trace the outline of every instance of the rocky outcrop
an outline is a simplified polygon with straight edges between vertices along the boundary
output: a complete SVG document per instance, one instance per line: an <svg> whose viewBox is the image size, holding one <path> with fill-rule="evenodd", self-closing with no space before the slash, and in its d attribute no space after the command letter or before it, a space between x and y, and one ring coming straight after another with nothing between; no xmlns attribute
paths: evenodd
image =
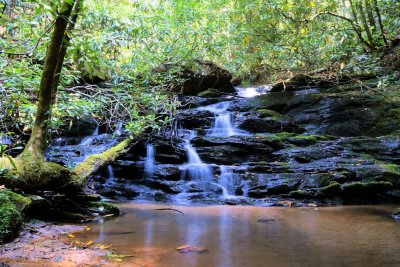
<svg viewBox="0 0 400 267"><path fill-rule="evenodd" d="M231 82L232 78L232 73L222 68L211 62L202 60L196 60L187 65L178 67L178 71L174 71L173 74L176 80L181 82L173 86L173 91L187 95L195 96L199 94L204 97L211 97L220 96L219 92L228 93L234 93L234 88ZM154 73L171 71L173 66L167 65L163 65L158 68L153 70ZM211 89L217 89L215 90L209 90Z"/></svg>
<svg viewBox="0 0 400 267"><path fill-rule="evenodd" d="M280 92L271 92L251 98L215 98L211 99L195 98L195 104L184 107L177 116L183 128L164 135L157 135L145 141L137 143L127 154L111 164L113 177L106 167L94 177L93 185L97 192L107 197L119 199L139 199L163 201L186 201L210 203L275 205L285 198L298 203L348 204L400 202L400 140L396 135L400 129L400 96L397 85L387 88L384 93L376 90L377 80L363 80L359 82L373 89L360 90L360 83L346 81L335 84L304 85L304 77L293 84L293 89ZM185 148L189 139L198 156L207 167L205 180L190 181L184 174L187 169L188 156ZM231 133L225 136L212 135L210 131L219 115L228 112L232 120ZM150 177L145 172L147 143L151 143L155 148L154 168ZM204 108L204 106L223 101L222 103Z"/></svg>

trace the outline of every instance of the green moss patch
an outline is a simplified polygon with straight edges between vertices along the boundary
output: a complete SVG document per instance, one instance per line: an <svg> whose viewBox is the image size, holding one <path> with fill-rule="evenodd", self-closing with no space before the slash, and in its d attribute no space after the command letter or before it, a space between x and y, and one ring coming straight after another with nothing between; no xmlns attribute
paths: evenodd
<svg viewBox="0 0 400 267"><path fill-rule="evenodd" d="M10 241L18 235L23 219L23 212L25 209L31 202L28 198L19 195L8 190L0 190L0 243L4 243Z"/></svg>

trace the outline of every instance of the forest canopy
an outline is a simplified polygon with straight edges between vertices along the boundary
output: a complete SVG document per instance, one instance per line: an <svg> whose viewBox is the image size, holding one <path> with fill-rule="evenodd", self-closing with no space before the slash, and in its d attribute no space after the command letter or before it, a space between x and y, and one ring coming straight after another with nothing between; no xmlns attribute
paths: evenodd
<svg viewBox="0 0 400 267"><path fill-rule="evenodd" d="M398 34L400 26L399 15L400 3L395 0L345 0L341 1L319 0L282 0L270 1L260 0L244 1L240 0L164 1L157 0L147 1L136 0L106 1L85 0L77 24L66 33L71 40L67 53L61 81L61 89L50 127L55 131L67 121L61 117L75 118L87 114L109 122L110 127L116 121L137 121L125 126L129 132L138 132L148 124L160 123L155 113L172 114L177 102L158 86L172 79L171 73L182 65L190 65L196 59L211 61L229 70L236 76L252 82L270 82L280 78L287 78L296 73L328 68L343 73L376 73L380 67L378 60L380 54ZM2 132L21 131L29 131L35 114L35 93L38 89L42 67L54 20L60 11L61 1L36 1L0 0L0 60L1 69L0 88L2 100L0 108L3 123ZM109 81L109 88L100 93L93 87L88 87L84 93L75 87L83 82L94 83L99 81ZM161 66L168 66L167 72L156 72Z"/></svg>

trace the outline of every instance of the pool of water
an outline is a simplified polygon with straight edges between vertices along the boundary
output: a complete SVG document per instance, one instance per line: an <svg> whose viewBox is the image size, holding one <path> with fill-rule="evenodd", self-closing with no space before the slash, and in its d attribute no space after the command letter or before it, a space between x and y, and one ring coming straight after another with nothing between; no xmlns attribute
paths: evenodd
<svg viewBox="0 0 400 267"><path fill-rule="evenodd" d="M163 205L151 203L127 203L119 205L126 215L90 225L92 230L81 234L80 239L110 244L121 253L135 256L126 262L127 266L216 266L220 267L239 266L348 266L400 266L400 223L393 220L389 215L395 206L346 206L315 208L294 208L239 206L191 206ZM180 253L176 248L184 245L197 246L198 252ZM185 214L172 210L158 210L170 208L178 210Z"/></svg>

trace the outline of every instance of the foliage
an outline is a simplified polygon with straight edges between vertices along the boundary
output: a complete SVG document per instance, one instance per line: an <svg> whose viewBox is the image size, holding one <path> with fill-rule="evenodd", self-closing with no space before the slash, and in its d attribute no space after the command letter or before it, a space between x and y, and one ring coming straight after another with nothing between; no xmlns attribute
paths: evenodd
<svg viewBox="0 0 400 267"><path fill-rule="evenodd" d="M323 0L250 0L182 1L140 0L102 1L86 0L75 29L66 33L72 38L63 71L60 91L50 124L53 132L82 116L90 115L113 128L117 122L124 122L126 130L134 135L146 127L158 128L167 123L179 103L160 84L174 78L173 74L180 65L188 65L198 58L215 62L239 75L256 77L263 74L270 78L281 78L295 73L329 67L345 73L373 73L379 70L378 53L393 38L400 27L399 14L400 2L391 0L347 0L343 1ZM30 1L0 1L0 8L3 12L0 16L0 92L2 99L0 105L1 131L30 131L35 111L36 94L50 31L60 6L60 1ZM107 86L89 87L83 82L108 80ZM158 72L159 66L168 66L169 72ZM383 78L381 86L386 82Z"/></svg>

